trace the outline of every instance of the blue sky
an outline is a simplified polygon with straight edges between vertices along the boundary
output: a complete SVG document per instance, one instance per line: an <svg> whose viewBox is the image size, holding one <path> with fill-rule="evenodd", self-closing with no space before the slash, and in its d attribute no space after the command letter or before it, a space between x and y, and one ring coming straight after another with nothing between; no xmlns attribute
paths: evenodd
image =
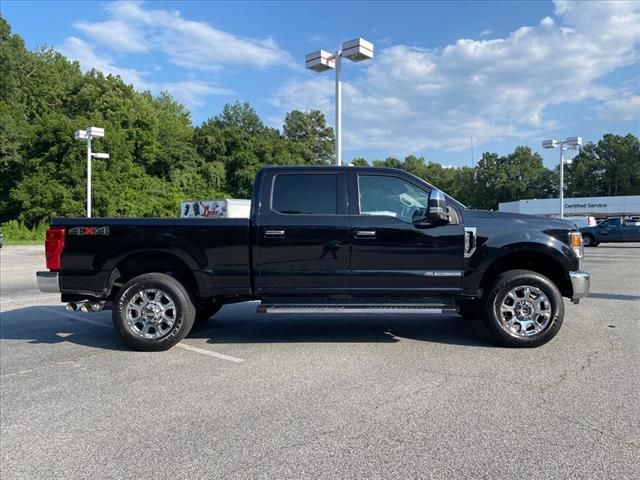
<svg viewBox="0 0 640 480"><path fill-rule="evenodd" d="M577 2L558 0L554 2L220 2L54 2L3 1L2 14L31 49L46 44L79 61L83 69L94 68L117 74L140 90L167 90L190 108L195 125L219 113L226 102L249 101L268 125L280 128L285 113L292 109L321 108L333 125L333 72L318 74L304 70L304 54L318 49L335 50L342 42L360 36L376 44L374 61L344 64L344 159L363 156L369 159L414 154L448 165L469 165L485 151L510 152L516 145L528 145L542 154L548 167L557 164L558 153L540 149L542 139L580 135L587 141L597 141L605 132L640 135L640 2ZM471 158L470 138L474 141L475 158Z"/></svg>

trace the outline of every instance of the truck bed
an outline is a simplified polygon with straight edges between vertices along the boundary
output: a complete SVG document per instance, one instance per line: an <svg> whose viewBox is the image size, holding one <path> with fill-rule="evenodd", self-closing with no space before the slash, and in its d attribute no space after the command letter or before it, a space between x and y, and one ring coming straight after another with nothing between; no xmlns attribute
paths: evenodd
<svg viewBox="0 0 640 480"><path fill-rule="evenodd" d="M116 269L135 258L143 258L147 261L175 264L177 268L184 267L185 271L191 271L200 296L227 295L251 295L250 231L248 219L131 218L124 219L106 218L53 218L51 228L63 228L67 230L64 253L62 257L61 286L63 297L65 292L101 296L109 287Z"/></svg>

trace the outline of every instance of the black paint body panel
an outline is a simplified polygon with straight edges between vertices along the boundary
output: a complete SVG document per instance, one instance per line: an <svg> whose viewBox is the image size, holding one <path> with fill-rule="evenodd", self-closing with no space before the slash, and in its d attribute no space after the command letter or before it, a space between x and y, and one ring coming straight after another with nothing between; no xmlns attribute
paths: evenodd
<svg viewBox="0 0 640 480"><path fill-rule="evenodd" d="M497 259L515 252L536 251L567 272L580 269L578 259L568 245L568 232L575 229L570 223L550 218L470 210L448 196L448 204L456 213L457 220L449 224L418 227L394 217L359 214L357 178L358 174L396 176L427 192L435 187L401 170L359 167L270 167L258 172L253 192L250 219L141 219L85 218L53 219L50 226L67 229L60 281L63 295L84 295L107 299L117 272L116 267L127 259L142 254L157 253L177 259L194 275L198 296L253 298L280 297L368 297L380 295L388 299L394 297L477 297L483 275ZM308 173L337 176L337 212L331 215L283 214L272 210L272 187L276 175ZM475 227L477 234L477 249L469 259L464 256L464 227ZM75 227L108 227L108 235L76 235L69 231ZM376 232L370 239L355 235L362 230Z"/></svg>
<svg viewBox="0 0 640 480"><path fill-rule="evenodd" d="M249 221L245 219L155 219L151 218L131 219L93 218L62 219L57 218L51 222L51 226L72 228L78 226L109 226L109 235L66 235L65 248L62 256L61 287L63 293L77 293L104 296L110 288L109 279L114 268L128 257L138 254L156 252L175 256L191 270L196 280L200 296L204 297L230 294L251 295L249 244Z"/></svg>

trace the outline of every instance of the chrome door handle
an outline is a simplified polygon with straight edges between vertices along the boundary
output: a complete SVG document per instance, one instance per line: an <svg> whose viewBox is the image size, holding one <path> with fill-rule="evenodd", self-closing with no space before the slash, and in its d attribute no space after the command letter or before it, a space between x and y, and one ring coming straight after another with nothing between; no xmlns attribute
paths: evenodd
<svg viewBox="0 0 640 480"><path fill-rule="evenodd" d="M270 230L265 230L264 235L266 237L284 237L285 233L285 229L268 229Z"/></svg>
<svg viewBox="0 0 640 480"><path fill-rule="evenodd" d="M356 230L355 232L355 236L361 238L373 238L377 235L375 230Z"/></svg>

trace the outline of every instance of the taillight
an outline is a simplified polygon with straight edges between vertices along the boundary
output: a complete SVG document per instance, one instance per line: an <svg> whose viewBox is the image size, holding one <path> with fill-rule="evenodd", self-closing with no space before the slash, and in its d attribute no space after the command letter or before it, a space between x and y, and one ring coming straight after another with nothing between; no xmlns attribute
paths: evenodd
<svg viewBox="0 0 640 480"><path fill-rule="evenodd" d="M59 270L61 267L61 256L63 252L65 244L65 230L58 228L49 228L46 233L45 248L46 268L50 270Z"/></svg>

